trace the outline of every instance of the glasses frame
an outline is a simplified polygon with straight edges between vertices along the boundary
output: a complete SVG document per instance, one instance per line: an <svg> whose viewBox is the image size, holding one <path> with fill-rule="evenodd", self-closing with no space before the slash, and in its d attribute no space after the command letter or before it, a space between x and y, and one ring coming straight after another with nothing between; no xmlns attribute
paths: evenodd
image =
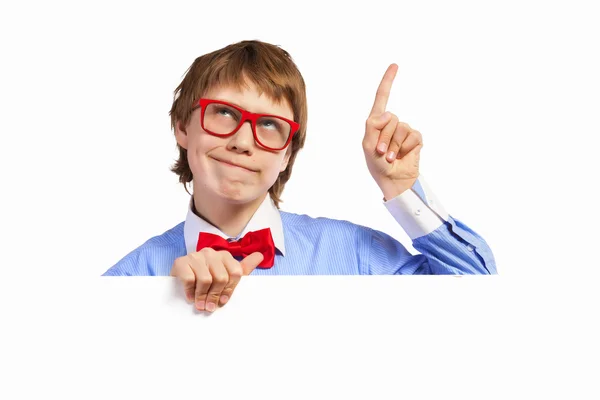
<svg viewBox="0 0 600 400"><path fill-rule="evenodd" d="M219 137L228 137L234 135L246 121L251 121L251 125L254 139L259 145L269 150L279 151L285 149L291 142L294 135L299 129L300 125L296 122L280 116L271 114L255 113L250 112L226 101L212 99L202 98L198 101L197 105L201 110L200 121L202 129L212 135ZM219 134L209 130L204 127L204 116L207 106L212 103L223 104L238 110L241 114L240 122L236 128L229 134ZM291 128L289 136L285 144L279 148L274 148L261 143L256 132L256 128L257 120L262 117L275 117L289 123Z"/></svg>

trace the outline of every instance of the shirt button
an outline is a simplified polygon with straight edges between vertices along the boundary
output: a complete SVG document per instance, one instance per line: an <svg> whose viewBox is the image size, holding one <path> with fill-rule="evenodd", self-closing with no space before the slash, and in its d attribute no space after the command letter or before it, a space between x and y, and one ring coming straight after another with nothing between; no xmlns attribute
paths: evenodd
<svg viewBox="0 0 600 400"><path fill-rule="evenodd" d="M467 247L467 248L469 251L473 251L474 249L474 247L473 246L469 244Z"/></svg>
<svg viewBox="0 0 600 400"><path fill-rule="evenodd" d="M416 216L420 215L421 211L422 210L418 209L415 211L415 215L418 215Z"/></svg>

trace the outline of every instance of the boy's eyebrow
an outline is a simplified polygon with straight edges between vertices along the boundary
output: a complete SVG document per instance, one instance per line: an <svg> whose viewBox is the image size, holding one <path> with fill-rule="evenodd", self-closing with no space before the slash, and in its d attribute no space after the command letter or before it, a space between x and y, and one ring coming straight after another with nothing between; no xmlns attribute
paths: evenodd
<svg viewBox="0 0 600 400"><path fill-rule="evenodd" d="M243 109L247 109L244 107L243 107L239 104L233 101L221 99L217 99L220 100L224 101L241 108Z"/></svg>
<svg viewBox="0 0 600 400"><path fill-rule="evenodd" d="M272 112L256 111L251 111L237 103L236 102L224 99L221 99L215 98L215 100L219 100L224 101L241 108L248 111L255 113L263 114L276 115L278 115Z"/></svg>

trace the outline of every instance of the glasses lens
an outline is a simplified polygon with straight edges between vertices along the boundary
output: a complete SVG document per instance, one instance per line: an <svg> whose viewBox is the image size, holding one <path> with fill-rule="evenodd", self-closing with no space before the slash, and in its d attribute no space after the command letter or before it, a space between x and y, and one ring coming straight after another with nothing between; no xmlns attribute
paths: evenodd
<svg viewBox="0 0 600 400"><path fill-rule="evenodd" d="M234 131L239 123L242 114L234 108L223 104L214 103L210 103L206 108L204 115L204 127L205 129L217 134L228 134Z"/></svg>
<svg viewBox="0 0 600 400"><path fill-rule="evenodd" d="M276 117L262 117L257 120L256 129L256 133L261 143L265 146L273 148L280 148L284 146L287 141L291 131L291 125L286 121Z"/></svg>

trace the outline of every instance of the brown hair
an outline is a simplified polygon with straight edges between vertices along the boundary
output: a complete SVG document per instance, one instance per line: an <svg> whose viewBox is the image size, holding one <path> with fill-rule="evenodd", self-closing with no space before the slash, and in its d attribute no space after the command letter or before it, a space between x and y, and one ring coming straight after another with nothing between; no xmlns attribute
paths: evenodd
<svg viewBox="0 0 600 400"><path fill-rule="evenodd" d="M258 90L265 93L276 102L286 99L292 108L295 122L299 123L300 127L290 143L291 153L287 167L279 176L268 192L278 209L284 187L290 178L297 153L304 145L306 135L307 107L305 84L302 76L288 52L278 46L256 40L235 43L197 58L188 69L183 79L174 92L174 100L169 114L171 118L171 126L174 130L178 121L184 125L188 124L195 104L202 95L216 85L224 85L242 88L247 78L255 84ZM178 145L179 151L179 158L170 170L179 176L179 181L188 193L187 185L193 178L187 157L187 150Z"/></svg>

